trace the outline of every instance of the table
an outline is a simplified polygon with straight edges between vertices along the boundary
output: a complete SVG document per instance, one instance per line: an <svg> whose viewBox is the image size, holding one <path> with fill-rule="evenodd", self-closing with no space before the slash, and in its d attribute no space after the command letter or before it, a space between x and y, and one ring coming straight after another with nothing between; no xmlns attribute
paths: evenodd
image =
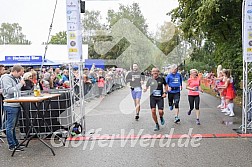
<svg viewBox="0 0 252 167"><path fill-rule="evenodd" d="M21 97L17 98L5 99L4 102L11 103L20 103L25 115L25 117L29 122L29 129L24 140L20 143L18 147L22 144L24 144L27 140L26 147L27 147L30 141L34 136L38 136L38 138L43 144L49 148L54 156L55 156L55 153L51 146L49 146L44 140L39 137L38 133L33 124L36 119L34 118L41 116L43 121L46 127L47 125L48 129L49 127L47 123L44 118L44 114L40 114L40 110L39 109L41 105L47 101L48 101L48 103L45 107L45 111L48 111L48 108L50 104L50 100L53 98L60 96L60 94L42 94L42 95L38 97L30 96ZM29 114L29 111L26 110L28 109L24 107L23 103L31 103L35 106L36 110L36 114L34 117L33 122L31 118L30 120ZM31 131L34 130L35 133L36 134L30 137L29 138L30 131ZM12 153L12 156L14 156L16 149L17 148L15 148Z"/></svg>

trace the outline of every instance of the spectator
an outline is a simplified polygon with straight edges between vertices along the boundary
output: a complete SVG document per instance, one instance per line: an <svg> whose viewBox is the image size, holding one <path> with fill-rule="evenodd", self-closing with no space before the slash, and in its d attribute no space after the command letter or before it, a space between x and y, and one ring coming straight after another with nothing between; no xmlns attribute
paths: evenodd
<svg viewBox="0 0 252 167"><path fill-rule="evenodd" d="M62 82L63 84L67 81L69 81L69 71L65 69L63 72L62 78Z"/></svg>
<svg viewBox="0 0 252 167"><path fill-rule="evenodd" d="M61 73L60 68L56 68L55 71L55 75L58 80L62 80L62 76Z"/></svg>
<svg viewBox="0 0 252 167"><path fill-rule="evenodd" d="M105 79L103 73L103 72L101 69L98 74L99 75L98 78L98 82L99 94L100 98L103 98L103 92L105 84Z"/></svg>
<svg viewBox="0 0 252 167"><path fill-rule="evenodd" d="M22 86L21 91L30 90L32 90L34 85L34 83L32 81L32 73L30 72L26 72L23 76L24 82L25 80L25 85L23 85L23 88Z"/></svg>
<svg viewBox="0 0 252 167"><path fill-rule="evenodd" d="M2 119L3 121L2 117L3 115L2 114L4 113L0 112L0 137L6 137L6 134L3 132L1 131L3 130L2 125ZM4 99L2 94L1 83L0 81L0 111L2 111L3 103L3 99ZM5 73L5 69L4 65L0 65L0 79L1 81L1 76Z"/></svg>
<svg viewBox="0 0 252 167"><path fill-rule="evenodd" d="M16 150L17 151L24 151L21 147L15 148L19 145L19 143L17 139L16 140L16 135L15 126L17 122L21 108L19 103L6 103L5 101L4 105L4 109L7 115L6 128L7 139L10 151L13 151L16 148ZM14 92L16 91L19 95L20 93L21 87L25 85L25 81L24 80L20 80L20 77L23 75L24 69L23 67L19 65L15 65L12 69L11 74L5 74L1 80L1 83L3 91L3 95L5 99L9 99L14 97Z"/></svg>

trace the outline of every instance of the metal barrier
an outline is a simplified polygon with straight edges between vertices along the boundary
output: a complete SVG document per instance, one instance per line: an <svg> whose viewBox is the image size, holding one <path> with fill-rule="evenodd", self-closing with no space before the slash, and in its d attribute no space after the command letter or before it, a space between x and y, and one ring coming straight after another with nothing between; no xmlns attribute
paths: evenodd
<svg viewBox="0 0 252 167"><path fill-rule="evenodd" d="M70 95L67 89L59 90L50 90L50 93L62 93L63 95L57 99L51 101L51 104L47 112L44 111L44 106L42 106L41 111L45 116L45 120L49 126L50 129L46 128L45 124L41 122L41 118L36 118L36 123L34 124L35 128L39 131L39 134L45 137L54 132L61 130L71 131L71 127L74 121L73 117L74 117L72 112L70 108L71 104L71 98L75 98L68 95ZM103 88L99 88L97 82L93 84L89 83L84 84L84 97L87 102L98 97L101 95L106 95L125 86L125 79L122 77L114 76L113 78L109 78L105 79L105 83ZM27 122L25 117L22 111L19 120L20 137L23 138L26 136L27 126ZM5 130L4 122L7 121L3 110L2 99L0 99L1 104L0 107L0 133ZM28 107L30 112L29 114L32 115L36 112L35 108L31 104L27 104L26 107ZM31 91L22 92L22 96L31 95ZM0 135L0 141L3 142L3 141ZM98 89L102 89L102 91L100 93ZM29 134L34 135L34 131Z"/></svg>
<svg viewBox="0 0 252 167"><path fill-rule="evenodd" d="M252 129L252 91L251 89L248 93L248 100L249 102L247 108L248 109L247 114L247 118L248 122L247 126L248 128L246 129Z"/></svg>
<svg viewBox="0 0 252 167"><path fill-rule="evenodd" d="M123 77L115 77L111 78L106 78L105 81L104 87L102 88L101 87L99 88L97 82L93 84L89 83L85 83L84 86L84 93L85 101L89 101L98 97L101 95L105 95L109 94L118 89L122 88L126 85L125 81ZM100 94L99 89L102 89L102 90Z"/></svg>

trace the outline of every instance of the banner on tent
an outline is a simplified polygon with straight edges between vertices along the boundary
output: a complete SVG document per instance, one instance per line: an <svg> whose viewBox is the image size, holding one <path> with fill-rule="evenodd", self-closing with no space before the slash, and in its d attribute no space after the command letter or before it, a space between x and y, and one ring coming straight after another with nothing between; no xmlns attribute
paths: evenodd
<svg viewBox="0 0 252 167"><path fill-rule="evenodd" d="M10 62L42 62L42 56L5 56L5 61Z"/></svg>

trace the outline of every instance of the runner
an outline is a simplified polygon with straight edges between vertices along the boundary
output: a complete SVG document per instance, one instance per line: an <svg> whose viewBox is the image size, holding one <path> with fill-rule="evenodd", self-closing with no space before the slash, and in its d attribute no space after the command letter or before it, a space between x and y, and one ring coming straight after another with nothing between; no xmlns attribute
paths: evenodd
<svg viewBox="0 0 252 167"><path fill-rule="evenodd" d="M140 101L142 93L142 85L144 81L144 77L139 70L137 63L133 64L133 71L129 72L127 76L126 77L126 81L127 83L130 82L131 90L132 97L134 101L136 112L136 114L135 119L137 120L139 119L140 107Z"/></svg>
<svg viewBox="0 0 252 167"><path fill-rule="evenodd" d="M144 90L145 93L150 86L150 106L152 113L152 117L154 121L156 124L154 130L154 131L158 131L160 128L157 118L156 111L156 104L158 107L159 115L160 117L161 125L165 125L165 121L163 117L164 113L163 111L164 107L164 98L166 98L166 96L168 88L166 82L164 78L159 76L159 69L157 68L153 68L151 74L152 72L152 78L149 79L146 84L146 88Z"/></svg>
<svg viewBox="0 0 252 167"><path fill-rule="evenodd" d="M200 119L199 121L200 112L199 108L200 100L199 92L203 92L200 85L200 78L198 76L198 71L195 69L191 69L190 72L191 77L188 80L186 88L189 90L188 97L189 104L190 108L188 112L188 115L191 115L191 113L195 105L196 113L196 124L199 125L200 125Z"/></svg>
<svg viewBox="0 0 252 167"><path fill-rule="evenodd" d="M182 79L181 74L177 72L177 66L178 65L174 64L170 66L171 72L166 78L166 82L168 85L168 97L169 107L172 112L173 108L173 105L175 105L175 123L179 123L180 121L179 116L178 118L179 112L179 106L180 96L180 92L182 89Z"/></svg>

